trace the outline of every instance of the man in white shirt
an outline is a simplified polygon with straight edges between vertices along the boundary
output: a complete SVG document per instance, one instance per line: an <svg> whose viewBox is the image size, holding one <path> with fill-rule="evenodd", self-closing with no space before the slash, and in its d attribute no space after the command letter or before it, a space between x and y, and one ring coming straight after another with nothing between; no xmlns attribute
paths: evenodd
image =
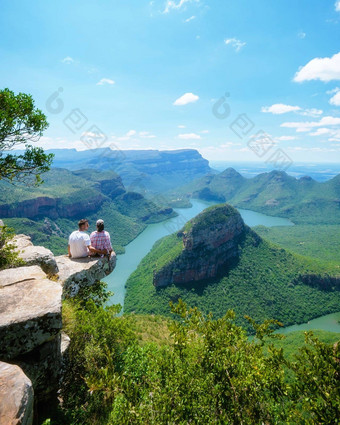
<svg viewBox="0 0 340 425"><path fill-rule="evenodd" d="M94 248L91 244L90 238L86 231L89 227L88 219L81 219L78 223L78 230L71 233L69 237L68 249L68 253L69 257L74 258L80 258L89 256L92 253L101 253L101 251Z"/></svg>

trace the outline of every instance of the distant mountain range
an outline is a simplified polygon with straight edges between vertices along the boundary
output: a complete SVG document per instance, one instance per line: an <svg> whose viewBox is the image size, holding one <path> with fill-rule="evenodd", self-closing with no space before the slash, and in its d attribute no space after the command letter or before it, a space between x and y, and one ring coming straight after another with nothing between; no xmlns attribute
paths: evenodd
<svg viewBox="0 0 340 425"><path fill-rule="evenodd" d="M173 192L173 197L179 195L207 200L215 200L219 202L227 202L239 208L248 209L274 216L280 216L289 218L295 223L340 224L340 175L324 182L318 182L307 176L297 179L282 171L272 171L268 173L263 173L247 179L231 167L218 174L209 174L192 182Z"/></svg>
<svg viewBox="0 0 340 425"><path fill-rule="evenodd" d="M63 149L47 150L46 153L54 153L55 157L53 163L53 167L57 167L66 168L70 170L89 169L93 169L102 171L111 170L119 174L122 179L123 183L130 191L160 193L191 181L212 171L209 166L209 162L200 155L198 151L189 149L169 151L147 150L130 150L126 151L118 150L112 150L109 148L103 148L99 149L92 149L84 151L77 151L74 149Z"/></svg>

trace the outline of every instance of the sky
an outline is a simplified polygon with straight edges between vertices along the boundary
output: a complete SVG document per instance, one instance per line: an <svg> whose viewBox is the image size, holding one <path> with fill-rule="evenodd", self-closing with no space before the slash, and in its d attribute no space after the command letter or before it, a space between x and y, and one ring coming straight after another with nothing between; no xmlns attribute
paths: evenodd
<svg viewBox="0 0 340 425"><path fill-rule="evenodd" d="M208 160L243 161L289 164L296 162L340 162L340 0L148 0L49 0L0 0L0 87L31 94L36 104L47 116L49 127L37 144L47 149L74 148L79 150L107 147L114 149L150 149L169 150L187 148L196 149Z"/></svg>

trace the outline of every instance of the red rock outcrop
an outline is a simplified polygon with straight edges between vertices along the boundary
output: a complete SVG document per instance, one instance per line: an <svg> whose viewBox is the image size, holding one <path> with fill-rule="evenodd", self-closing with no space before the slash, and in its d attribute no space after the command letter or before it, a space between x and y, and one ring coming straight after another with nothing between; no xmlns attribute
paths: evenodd
<svg viewBox="0 0 340 425"><path fill-rule="evenodd" d="M209 208L192 220L182 233L183 249L179 256L154 274L153 282L156 287L160 287L169 285L173 283L178 283L182 284L214 277L218 274L220 268L239 255L239 250L238 246L240 239L244 233L245 225L238 211L228 205L220 205L212 208Z"/></svg>

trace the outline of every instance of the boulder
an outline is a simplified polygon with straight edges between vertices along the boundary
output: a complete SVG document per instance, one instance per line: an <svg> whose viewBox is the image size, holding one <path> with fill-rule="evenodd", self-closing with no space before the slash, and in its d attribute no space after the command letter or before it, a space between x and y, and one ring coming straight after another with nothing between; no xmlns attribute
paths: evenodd
<svg viewBox="0 0 340 425"><path fill-rule="evenodd" d="M4 360L12 359L20 355L30 352L40 345L55 338L58 334L62 326L61 305L62 288L60 283L49 280L38 266L30 266L0 271L0 358Z"/></svg>
<svg viewBox="0 0 340 425"><path fill-rule="evenodd" d="M23 267L7 269L0 271L0 300L1 298L1 289L6 286L12 285L19 282L26 280L32 280L46 279L46 275L39 266L30 266L28 267Z"/></svg>
<svg viewBox="0 0 340 425"><path fill-rule="evenodd" d="M58 273L58 267L56 261L52 252L44 247L40 246L34 246L31 241L31 237L21 234L16 236L10 241L16 245L15 251L19 252L19 257L24 260L27 265L39 265L43 269L45 273L50 275L54 275Z"/></svg>
<svg viewBox="0 0 340 425"><path fill-rule="evenodd" d="M110 258L104 257L87 257L74 259L67 256L59 256L55 258L59 269L59 279L63 286L63 297L71 296L72 297L76 295L81 287L90 286L94 284L94 283L112 272L116 264L116 255L112 254Z"/></svg>
<svg viewBox="0 0 340 425"><path fill-rule="evenodd" d="M33 408L34 394L32 384L30 380L18 366L0 362L0 424L7 425L31 425L33 420Z"/></svg>

